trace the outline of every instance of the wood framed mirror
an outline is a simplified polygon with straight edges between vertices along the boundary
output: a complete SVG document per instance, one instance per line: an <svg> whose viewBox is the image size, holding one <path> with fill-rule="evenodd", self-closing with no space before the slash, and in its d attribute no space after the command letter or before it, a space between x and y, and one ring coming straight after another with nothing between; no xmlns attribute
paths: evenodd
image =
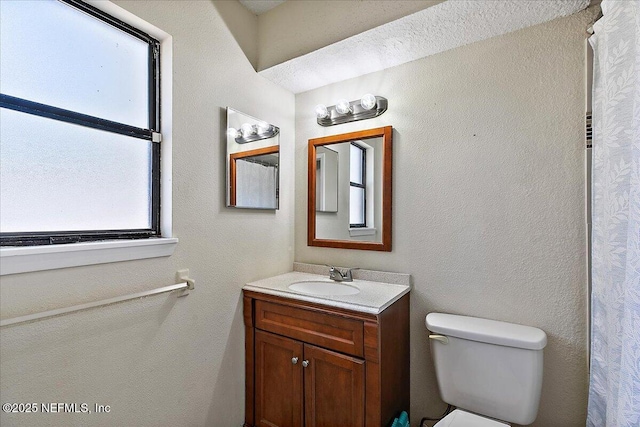
<svg viewBox="0 0 640 427"><path fill-rule="evenodd" d="M392 231L392 126L378 128L312 139L308 143L308 227L307 240L309 246L384 251L391 251Z"/></svg>

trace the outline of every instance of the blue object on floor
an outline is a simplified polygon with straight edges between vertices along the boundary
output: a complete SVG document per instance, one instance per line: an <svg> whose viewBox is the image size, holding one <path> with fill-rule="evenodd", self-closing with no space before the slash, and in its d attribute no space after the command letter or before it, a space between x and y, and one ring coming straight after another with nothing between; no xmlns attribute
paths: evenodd
<svg viewBox="0 0 640 427"><path fill-rule="evenodd" d="M408 415L406 411L402 411L398 419L398 427L409 427L409 422Z"/></svg>

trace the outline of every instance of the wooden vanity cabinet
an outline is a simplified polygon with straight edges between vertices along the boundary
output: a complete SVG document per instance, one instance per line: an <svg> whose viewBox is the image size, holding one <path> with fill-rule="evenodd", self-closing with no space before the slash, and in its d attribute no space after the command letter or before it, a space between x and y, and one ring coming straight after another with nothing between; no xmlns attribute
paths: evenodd
<svg viewBox="0 0 640 427"><path fill-rule="evenodd" d="M388 427L401 411L409 409L409 294L405 295L381 313L374 315L244 290L244 315L246 339L246 394L245 427Z"/></svg>

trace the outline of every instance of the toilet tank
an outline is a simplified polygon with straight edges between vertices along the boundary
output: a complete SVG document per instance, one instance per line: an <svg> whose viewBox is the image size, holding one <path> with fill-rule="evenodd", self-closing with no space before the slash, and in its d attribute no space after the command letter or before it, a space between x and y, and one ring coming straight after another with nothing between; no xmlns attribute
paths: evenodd
<svg viewBox="0 0 640 427"><path fill-rule="evenodd" d="M479 318L439 313L429 313L426 318L427 329L434 335L444 335L447 339L430 336L432 355L441 396L444 401L459 408L501 420L525 425L530 424L535 420L538 410L542 383L543 363L543 350L547 341L546 334L538 328Z"/></svg>

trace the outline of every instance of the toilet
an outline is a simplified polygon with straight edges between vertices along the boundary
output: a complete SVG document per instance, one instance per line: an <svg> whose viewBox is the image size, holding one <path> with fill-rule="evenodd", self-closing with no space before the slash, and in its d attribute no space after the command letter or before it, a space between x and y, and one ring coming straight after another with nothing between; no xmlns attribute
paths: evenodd
<svg viewBox="0 0 640 427"><path fill-rule="evenodd" d="M441 396L445 403L458 407L437 423L435 427L504 427L514 423L525 425L532 424L537 415L542 384L543 364L543 350L547 342L546 333L538 328L479 318L441 313L431 313L426 316L426 325L430 333L430 346Z"/></svg>

